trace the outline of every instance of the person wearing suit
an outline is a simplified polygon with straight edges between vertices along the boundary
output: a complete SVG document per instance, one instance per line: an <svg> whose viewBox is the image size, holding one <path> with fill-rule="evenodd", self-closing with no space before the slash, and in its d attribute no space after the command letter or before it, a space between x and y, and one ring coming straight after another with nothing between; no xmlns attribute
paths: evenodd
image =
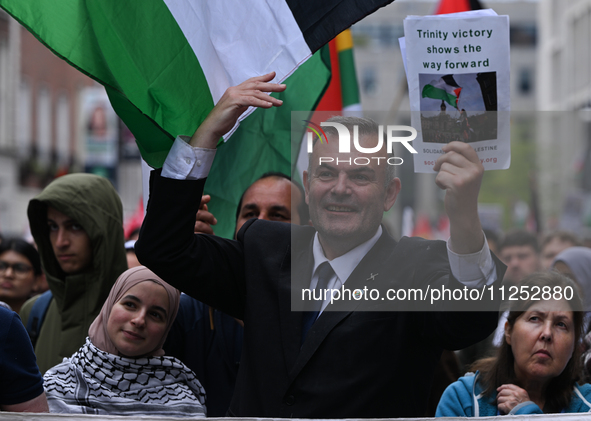
<svg viewBox="0 0 591 421"><path fill-rule="evenodd" d="M484 169L470 145L457 143L442 146L445 153L436 161L437 184L446 191L445 203L451 226L451 239L446 242L403 237L398 243L381 227L381 215L394 204L401 182L385 169L383 150L370 154L369 165L359 166L346 162L339 166L318 157L339 157L336 133L328 133L328 142L316 143L304 182L313 228L253 219L243 225L235 241L193 233L194 221L217 140L232 127L240 114L249 106L268 108L282 103L264 93L283 91L286 85L272 84L273 72L228 89L188 144L177 138L162 170L152 172L147 213L136 248L139 259L156 273L187 294L244 321L244 343L235 392L228 415L244 417L345 418L413 417L423 415L434 369L443 349L459 349L485 338L496 326L497 315L493 312L467 313L448 311L392 311L391 300L370 300L366 291L358 298L330 302L330 297L321 303L319 315L306 334L305 321L312 312L293 311L304 288L314 289L325 278L324 271L329 266L327 288L351 290L369 288L385 293L388 289L497 286L505 267L488 251L477 213L477 197ZM360 129L360 141L366 148L375 143L376 125L368 124L368 130ZM397 310L413 310L401 302ZM356 119L354 124L363 125L364 119ZM406 383L418 377L417 383Z"/></svg>
<svg viewBox="0 0 591 421"><path fill-rule="evenodd" d="M207 417L223 417L229 408L236 381L242 349L243 327L242 322L182 293L178 314L164 345L167 354L176 357L194 371L207 392ZM308 207L304 200L304 189L284 174L277 172L267 172L262 175L244 191L237 207L235 237L244 223L253 218L299 224L306 224L309 220ZM208 209L207 205L212 197L207 194L201 198L200 209L196 216L195 233L213 234L217 220ZM291 209L298 210L292 213Z"/></svg>

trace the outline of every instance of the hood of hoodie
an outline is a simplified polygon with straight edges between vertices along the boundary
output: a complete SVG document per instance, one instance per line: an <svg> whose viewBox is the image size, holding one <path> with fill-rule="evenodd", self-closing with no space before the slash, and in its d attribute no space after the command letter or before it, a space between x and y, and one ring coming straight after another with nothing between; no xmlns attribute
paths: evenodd
<svg viewBox="0 0 591 421"><path fill-rule="evenodd" d="M60 177L47 186L40 194L29 202L28 215L31 232L38 247L46 277L62 319L61 333L69 332L73 335L62 336L62 343L72 339L76 345L74 351L83 344L90 325L100 310L118 276L127 269L127 265L123 235L123 214L121 200L109 180L95 175L87 174L71 174ZM47 209L49 205L71 218L81 225L89 237L93 251L93 258L91 268L84 272L68 276L61 268L55 256L50 242L47 220Z"/></svg>

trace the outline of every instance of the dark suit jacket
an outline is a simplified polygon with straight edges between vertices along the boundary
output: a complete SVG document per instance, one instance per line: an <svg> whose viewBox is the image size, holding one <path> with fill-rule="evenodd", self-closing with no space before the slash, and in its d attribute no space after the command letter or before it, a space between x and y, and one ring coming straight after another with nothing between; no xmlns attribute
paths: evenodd
<svg viewBox="0 0 591 421"><path fill-rule="evenodd" d="M497 313L407 312L383 311L387 302L358 301L353 310L350 301L335 304L334 311L323 311L300 348L302 312L291 311L292 268L294 288L308 287L312 268L311 244L315 231L311 228L258 220L249 221L241 230L237 242L208 235L193 235L194 220L205 180L192 181L164 179L155 170L151 176L148 209L136 248L139 260L168 282L195 298L244 321L245 325L242 357L230 414L243 417L347 418L409 417L420 416L424 413L434 369L444 348L458 349L483 339L497 326ZM449 285L459 285L450 274L445 242L404 238L398 243L385 233L356 268L345 285L351 289L368 284L371 273L381 286L406 287ZM497 272L500 278L505 269L497 260Z"/></svg>
<svg viewBox="0 0 591 421"><path fill-rule="evenodd" d="M234 390L242 348L243 336L243 328L235 319L222 312L215 310L201 302L183 294L180 301L179 311L163 347L167 355L173 356L179 359L193 371L207 392L207 417L224 417L229 407Z"/></svg>

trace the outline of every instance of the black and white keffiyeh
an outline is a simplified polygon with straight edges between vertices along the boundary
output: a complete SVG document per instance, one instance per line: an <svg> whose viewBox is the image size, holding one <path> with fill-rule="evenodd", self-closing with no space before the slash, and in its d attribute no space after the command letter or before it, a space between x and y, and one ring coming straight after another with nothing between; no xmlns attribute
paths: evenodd
<svg viewBox="0 0 591 421"><path fill-rule="evenodd" d="M205 417L205 391L193 372L177 359L170 356L134 358L120 357L100 350L87 338L86 343L73 356L47 371L44 377L44 386L51 413L97 414L108 415L157 415L179 417Z"/></svg>

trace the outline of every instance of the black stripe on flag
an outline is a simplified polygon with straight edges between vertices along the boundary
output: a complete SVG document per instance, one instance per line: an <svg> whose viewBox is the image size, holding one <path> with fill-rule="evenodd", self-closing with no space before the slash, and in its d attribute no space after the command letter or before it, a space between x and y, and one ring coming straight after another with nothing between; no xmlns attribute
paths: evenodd
<svg viewBox="0 0 591 421"><path fill-rule="evenodd" d="M442 77L443 81L447 84L454 87L459 87L459 86L455 81L453 77L454 76L450 74Z"/></svg>
<svg viewBox="0 0 591 421"><path fill-rule="evenodd" d="M366 16L372 13L379 8L391 3L394 0L324 0L320 1L302 0L286 0L303 35L305 40L312 52L316 51L332 39L341 32Z"/></svg>

